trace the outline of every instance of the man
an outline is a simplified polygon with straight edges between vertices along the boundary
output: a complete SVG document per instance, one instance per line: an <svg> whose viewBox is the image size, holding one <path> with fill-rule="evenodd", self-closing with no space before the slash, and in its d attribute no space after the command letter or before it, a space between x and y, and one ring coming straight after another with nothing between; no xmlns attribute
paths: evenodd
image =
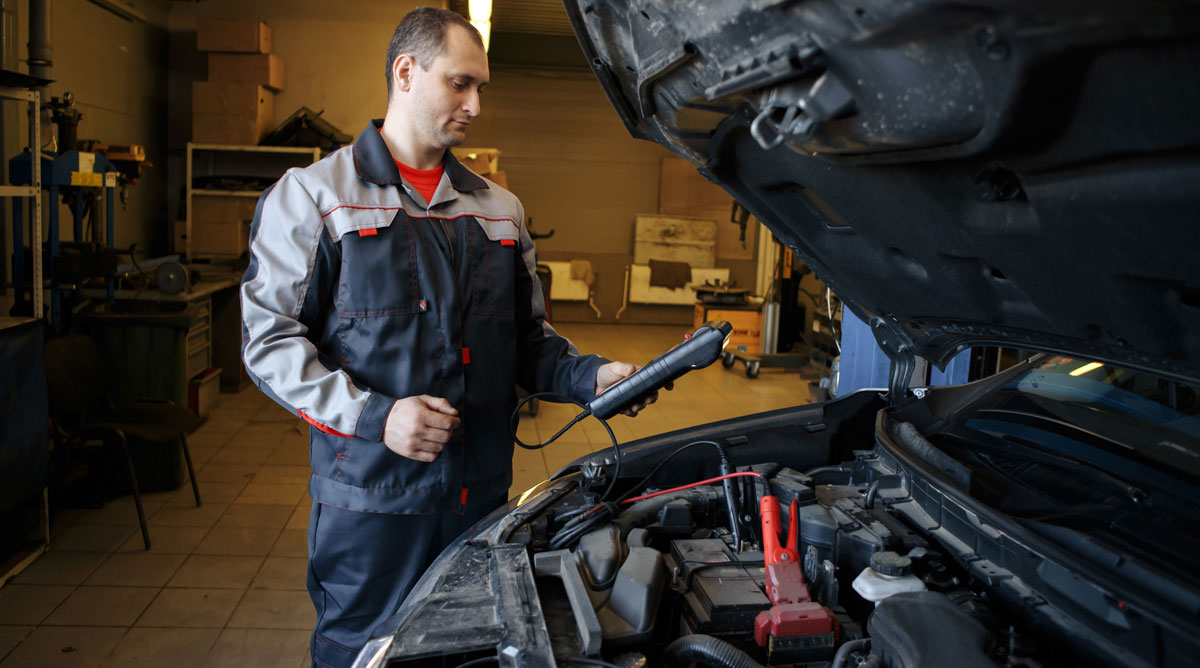
<svg viewBox="0 0 1200 668"><path fill-rule="evenodd" d="M290 171L261 197L251 231L250 262L242 286L243 358L259 388L310 424L311 494L308 588L318 615L310 652L315 666L348 666L378 623L390 616L431 560L463 530L505 501L512 478L509 421L516 383L532 391L555 391L585 402L635 370L635 366L582 355L548 325L522 206L512 194L461 166L447 149L463 142L490 75L480 35L456 13L423 7L408 14L397 28L388 49L388 106L385 120L371 122L353 144L304 169Z"/></svg>

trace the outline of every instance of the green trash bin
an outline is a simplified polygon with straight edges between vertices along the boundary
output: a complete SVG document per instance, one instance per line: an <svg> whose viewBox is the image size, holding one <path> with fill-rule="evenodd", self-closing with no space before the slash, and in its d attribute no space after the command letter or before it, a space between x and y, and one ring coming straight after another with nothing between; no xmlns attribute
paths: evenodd
<svg viewBox="0 0 1200 668"><path fill-rule="evenodd" d="M186 340L191 321L190 313L178 305L152 305L133 312L111 311L89 315L88 330L106 359L111 378L109 393L116 405L126 405L145 400L165 400L187 407L187 363ZM178 489L184 481L184 465L181 447L165 447L130 438L129 446L141 492L158 492Z"/></svg>

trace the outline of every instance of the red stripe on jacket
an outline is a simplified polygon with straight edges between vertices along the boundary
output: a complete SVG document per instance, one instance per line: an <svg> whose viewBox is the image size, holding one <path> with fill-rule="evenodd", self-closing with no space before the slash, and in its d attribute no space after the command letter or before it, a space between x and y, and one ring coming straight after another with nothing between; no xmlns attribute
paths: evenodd
<svg viewBox="0 0 1200 668"><path fill-rule="evenodd" d="M298 411L298 415L308 423L322 432L325 433L345 438L352 438L353 436L338 431L326 425L320 423L316 421L302 411Z"/></svg>

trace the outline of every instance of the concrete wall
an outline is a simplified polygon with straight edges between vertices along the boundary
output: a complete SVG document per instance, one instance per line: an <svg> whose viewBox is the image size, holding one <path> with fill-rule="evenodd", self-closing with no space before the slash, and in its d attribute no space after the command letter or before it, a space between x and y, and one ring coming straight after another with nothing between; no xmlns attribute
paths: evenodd
<svg viewBox="0 0 1200 668"><path fill-rule="evenodd" d="M94 138L105 142L140 144L146 147L148 159L155 164L138 184L129 189L127 204L116 206L116 245L125 248L136 243L140 254L157 254L165 250L168 215L166 209L166 107L167 0L145 0L136 5L149 21L128 21L84 0L54 0L52 13L53 79L45 99L71 91L83 116L79 129L80 139ZM4 53L15 51L19 58L18 71L27 72L28 0L5 1L6 23ZM4 162L22 149L27 134L26 115L23 105L10 101L4 102ZM10 203L4 201L5 275L8 279L11 238ZM73 239L68 208L59 207L64 240Z"/></svg>

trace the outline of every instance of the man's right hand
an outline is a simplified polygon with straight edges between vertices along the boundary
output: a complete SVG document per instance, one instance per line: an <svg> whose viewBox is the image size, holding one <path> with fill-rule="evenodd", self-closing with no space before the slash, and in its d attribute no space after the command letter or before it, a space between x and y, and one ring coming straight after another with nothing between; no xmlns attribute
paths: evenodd
<svg viewBox="0 0 1200 668"><path fill-rule="evenodd" d="M424 395L420 395L398 400L393 405L386 420L383 442L390 450L404 457L427 463L435 461L450 438L452 432L461 422L457 411L446 399Z"/></svg>

